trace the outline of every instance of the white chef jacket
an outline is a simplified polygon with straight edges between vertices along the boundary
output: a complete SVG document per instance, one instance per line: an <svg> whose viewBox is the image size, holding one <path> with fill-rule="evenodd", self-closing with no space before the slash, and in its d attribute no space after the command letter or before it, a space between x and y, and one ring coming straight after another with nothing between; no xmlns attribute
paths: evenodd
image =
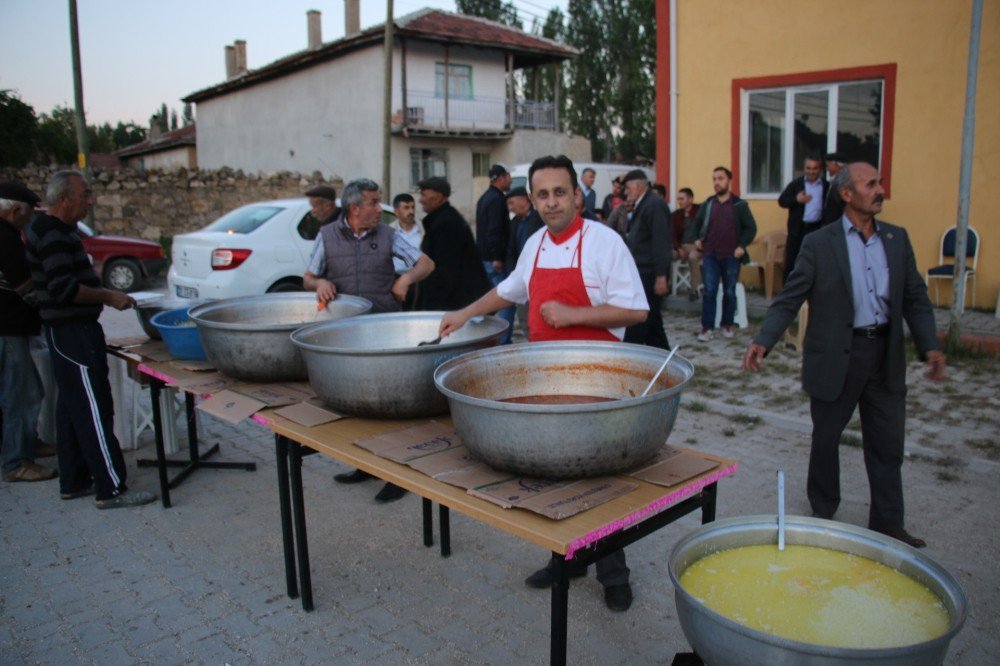
<svg viewBox="0 0 1000 666"><path fill-rule="evenodd" d="M581 269L584 285L593 306L606 304L627 309L642 310L649 309L638 270L630 252L619 234L601 223L593 220L583 220ZM580 232L574 233L560 244L555 243L547 228L543 227L528 239L513 271L497 287L498 296L515 303L526 303L529 298L529 285L536 257L540 268L569 268L577 265L575 259ZM625 327L607 329L618 339L623 339Z"/></svg>

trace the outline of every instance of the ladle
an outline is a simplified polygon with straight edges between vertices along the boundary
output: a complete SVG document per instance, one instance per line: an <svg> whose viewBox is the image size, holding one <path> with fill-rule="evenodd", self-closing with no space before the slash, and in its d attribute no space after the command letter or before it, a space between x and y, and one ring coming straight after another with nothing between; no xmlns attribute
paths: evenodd
<svg viewBox="0 0 1000 666"><path fill-rule="evenodd" d="M670 352L661 366L643 392L640 397L646 396L666 367L673 356L679 348L678 344Z"/></svg>
<svg viewBox="0 0 1000 666"><path fill-rule="evenodd" d="M785 547L785 512L784 489L784 474L783 470L777 470L778 499L778 550L783 551Z"/></svg>

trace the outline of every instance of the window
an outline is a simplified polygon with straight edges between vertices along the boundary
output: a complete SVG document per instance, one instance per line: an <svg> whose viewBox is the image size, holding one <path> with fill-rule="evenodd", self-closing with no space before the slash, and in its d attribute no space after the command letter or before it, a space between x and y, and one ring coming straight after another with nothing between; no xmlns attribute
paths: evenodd
<svg viewBox="0 0 1000 666"><path fill-rule="evenodd" d="M472 65L448 64L446 77L446 64L438 61L435 68L435 97L440 98L445 97L445 82L447 77L447 89L449 98L460 99L473 99L472 74Z"/></svg>
<svg viewBox="0 0 1000 666"><path fill-rule="evenodd" d="M248 206L234 210L201 230L234 234L249 234L255 230L283 209L279 207L261 206Z"/></svg>
<svg viewBox="0 0 1000 666"><path fill-rule="evenodd" d="M733 81L734 109L733 165L737 180L742 171L747 196L769 197L778 195L789 181L803 174L803 163L807 155L839 151L847 161L867 161L879 167L887 190L891 172L892 117L894 106L895 64L852 69L738 80Z"/></svg>
<svg viewBox="0 0 1000 666"><path fill-rule="evenodd" d="M411 188L416 188L419 181L431 177L440 177L448 179L447 156L447 149L422 149L410 148Z"/></svg>
<svg viewBox="0 0 1000 666"><path fill-rule="evenodd" d="M473 170L473 177L488 177L490 165L490 153L474 153L472 154Z"/></svg>

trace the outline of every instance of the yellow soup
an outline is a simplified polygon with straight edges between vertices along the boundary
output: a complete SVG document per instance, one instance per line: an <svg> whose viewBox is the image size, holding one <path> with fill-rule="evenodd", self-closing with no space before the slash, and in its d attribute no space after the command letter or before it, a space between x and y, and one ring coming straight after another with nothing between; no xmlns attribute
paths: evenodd
<svg viewBox="0 0 1000 666"><path fill-rule="evenodd" d="M708 555L687 568L679 579L683 588L709 608L739 623L764 632L799 641L828 646L860 648L879 648L909 645L932 639L946 632L950 623L949 614L938 597L923 585L894 569L861 556L818 547L790 545L780 552L775 545L758 545L735 548Z"/></svg>

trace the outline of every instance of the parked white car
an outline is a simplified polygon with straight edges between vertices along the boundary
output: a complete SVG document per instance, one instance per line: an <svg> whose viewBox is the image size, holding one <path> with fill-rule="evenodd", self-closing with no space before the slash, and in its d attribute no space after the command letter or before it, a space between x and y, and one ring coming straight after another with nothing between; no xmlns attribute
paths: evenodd
<svg viewBox="0 0 1000 666"><path fill-rule="evenodd" d="M180 298L210 300L262 294L268 292L302 290L302 280L320 224L311 214L307 198L259 202L235 209L198 231L175 236L172 243L171 264L167 278L168 294ZM383 222L395 220L391 207L383 205Z"/></svg>

